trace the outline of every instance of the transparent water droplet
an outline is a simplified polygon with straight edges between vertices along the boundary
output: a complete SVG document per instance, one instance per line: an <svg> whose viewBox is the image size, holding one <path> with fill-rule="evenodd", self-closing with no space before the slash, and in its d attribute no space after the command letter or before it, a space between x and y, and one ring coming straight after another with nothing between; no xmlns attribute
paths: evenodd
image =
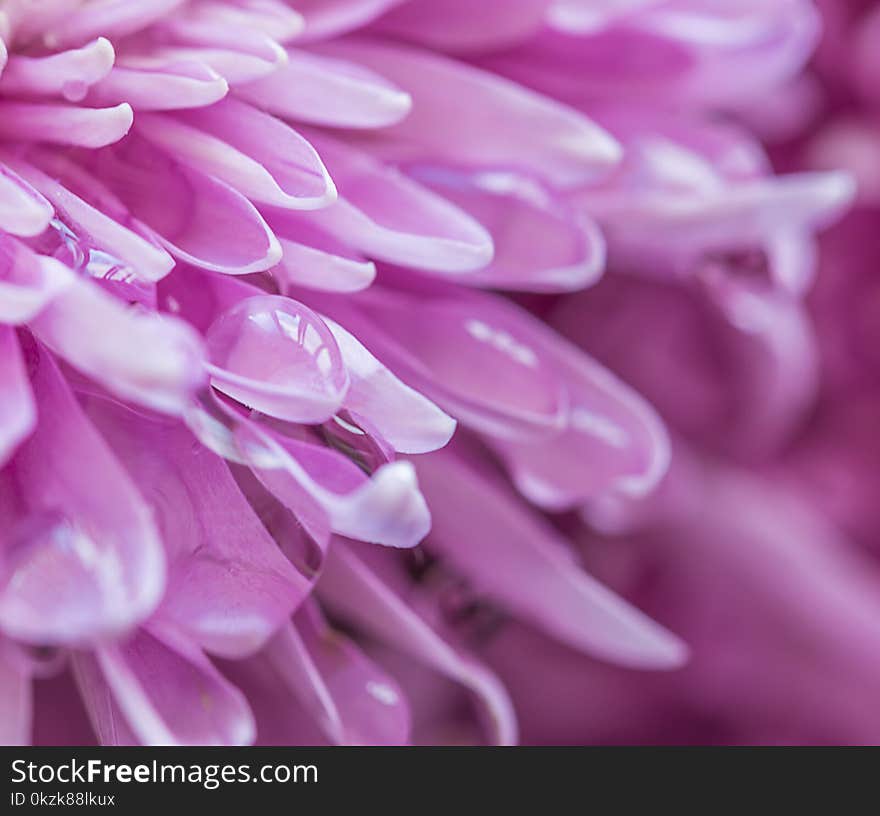
<svg viewBox="0 0 880 816"><path fill-rule="evenodd" d="M293 422L318 423L329 419L339 410L349 385L349 376L333 334L318 316L304 305L285 297L267 295L248 298L238 303L215 320L206 333L206 344L213 385L227 395L263 413Z"/></svg>
<svg viewBox="0 0 880 816"><path fill-rule="evenodd" d="M185 411L183 418L189 429L203 445L214 453L230 462L255 468L272 469L283 467L283 462L274 451L267 446L260 444L255 435L244 432L245 418L238 415L232 407L224 404L208 387L197 393L196 398Z"/></svg>

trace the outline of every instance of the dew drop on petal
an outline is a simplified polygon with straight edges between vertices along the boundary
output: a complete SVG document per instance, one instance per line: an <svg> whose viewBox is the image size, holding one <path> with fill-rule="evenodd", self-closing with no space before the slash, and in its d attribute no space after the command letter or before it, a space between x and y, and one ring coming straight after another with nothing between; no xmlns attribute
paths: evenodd
<svg viewBox="0 0 880 816"><path fill-rule="evenodd" d="M285 297L268 295L251 297L240 302L217 318L207 331L206 342L213 386L227 395L268 415L294 422L317 423L325 421L337 413L348 389L349 376L333 334L318 316L302 304Z"/></svg>

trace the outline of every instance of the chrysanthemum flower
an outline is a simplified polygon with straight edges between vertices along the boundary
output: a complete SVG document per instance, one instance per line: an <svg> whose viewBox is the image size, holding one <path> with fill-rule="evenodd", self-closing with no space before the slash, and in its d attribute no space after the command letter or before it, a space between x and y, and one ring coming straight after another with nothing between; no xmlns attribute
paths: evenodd
<svg viewBox="0 0 880 816"><path fill-rule="evenodd" d="M705 496L677 471L654 493L670 463L669 423L685 445L748 463L785 443L816 395L816 345L802 299L813 277L815 232L839 216L854 194L849 176L823 170L777 177L748 124L765 121L759 102L796 81L819 36L819 13L808 0L714 4L696 0L498 0L6 0L0 7L4 61L0 93L0 741L220 744L516 741L522 673L535 669L529 651L506 648L524 626L539 642L653 677L683 666L689 647L638 607L682 623L634 591L632 604L586 572L588 525L608 532L673 520L696 542L711 526L738 542L738 478L722 476ZM711 521L694 521L694 505L718 504Z"/></svg>

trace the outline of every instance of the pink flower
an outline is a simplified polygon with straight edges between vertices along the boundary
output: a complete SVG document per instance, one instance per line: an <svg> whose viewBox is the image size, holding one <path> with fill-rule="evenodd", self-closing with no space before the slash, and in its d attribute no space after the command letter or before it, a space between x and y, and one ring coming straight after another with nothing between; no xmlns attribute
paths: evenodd
<svg viewBox="0 0 880 816"><path fill-rule="evenodd" d="M809 508L808 469L791 446L824 386L822 316L804 304L816 269L816 233L838 219L856 194L834 147L808 141L783 153L797 172L779 176L751 128L799 139L820 102L807 89L774 118L772 101L799 82L821 31L819 12L808 0L738 1L719 9L700 0L161 0L9 0L0 13L5 56L0 94L0 742L159 744L516 742L520 714L528 741L679 739L682 732L642 729L686 696L719 712L730 694L754 691L747 735L754 739L871 738L871 723L818 732L798 708L833 686L839 665L867 680L876 588L833 525L847 526L829 507ZM769 685L779 639L808 629L820 656L783 664L793 677L816 672L800 698L786 700ZM653 592L615 575L598 535L625 535L634 573L655 562L674 573ZM736 615L750 594L721 588L729 573L762 600L718 651L707 607L717 600ZM577 690L627 677L606 692L613 717L597 728ZM770 574L795 563L796 586L776 594ZM558 699L526 702L538 681L561 688ZM642 684L651 690L634 714L623 710ZM853 633L832 649L833 620ZM548 669L534 665L532 650L548 654Z"/></svg>

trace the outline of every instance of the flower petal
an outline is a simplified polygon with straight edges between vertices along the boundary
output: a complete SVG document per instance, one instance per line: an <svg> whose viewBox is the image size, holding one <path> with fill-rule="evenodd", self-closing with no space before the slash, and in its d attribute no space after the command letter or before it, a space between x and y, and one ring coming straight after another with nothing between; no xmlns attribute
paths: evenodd
<svg viewBox="0 0 880 816"><path fill-rule="evenodd" d="M311 586L310 580L295 570L276 545L236 485L224 462L198 445L182 424L147 420L105 400L90 399L86 406L90 416L124 465L154 513L165 546L169 569L169 581L158 617L173 621L177 628L208 653L238 660L259 650L305 598Z"/></svg>
<svg viewBox="0 0 880 816"><path fill-rule="evenodd" d="M113 149L84 157L98 177L116 193L133 215L151 229L165 248L178 259L206 269L232 274L246 274L270 268L280 260L281 250L276 239L252 204L238 192L219 181L178 163L135 133Z"/></svg>
<svg viewBox="0 0 880 816"><path fill-rule="evenodd" d="M151 613L161 598L165 575L163 549L149 509L94 427L88 422L49 354L35 349L32 384L41 419L33 433L20 447L2 473L4 501L1 506L8 541L2 551L5 578L0 595L0 627L11 636L37 644L76 644L123 632Z"/></svg>
<svg viewBox="0 0 880 816"><path fill-rule="evenodd" d="M408 743L410 716L405 697L395 681L361 652L355 643L329 627L315 604L310 604L297 615L296 622L280 632L267 650L267 656L290 690L310 713L332 743L344 745L400 745Z"/></svg>
<svg viewBox="0 0 880 816"><path fill-rule="evenodd" d="M436 550L474 584L475 588L570 646L611 661L635 668L664 669L679 668L686 658L687 648L678 638L593 579L579 567L552 528L492 482L467 466L452 451L441 451L418 459L418 471L425 484L435 515L431 534L425 545Z"/></svg>
<svg viewBox="0 0 880 816"><path fill-rule="evenodd" d="M490 738L494 744L508 745L516 743L516 720L510 701L502 685L494 675L474 659L458 650L444 640L397 594L388 586L342 541L334 540L318 589L319 597L334 615L461 685L471 693L483 715Z"/></svg>
<svg viewBox="0 0 880 816"><path fill-rule="evenodd" d="M102 743L108 745L132 744L135 740L142 745L244 745L252 743L256 735L253 718L242 694L223 677L204 655L185 637L169 629L141 630L124 644L99 647L93 656L83 653L75 655L74 664L78 683L94 727Z"/></svg>
<svg viewBox="0 0 880 816"><path fill-rule="evenodd" d="M382 131L381 138L369 137L368 147L374 155L395 161L436 161L482 169L517 169L533 173L554 185L567 189L592 179L616 165L621 156L621 148L614 139L585 116L561 104L490 73L448 59L396 45L392 46L366 41L348 40L320 45L318 53L357 62L389 79L419 101L403 121ZM503 131L504 139L496 138Z"/></svg>
<svg viewBox="0 0 880 816"><path fill-rule="evenodd" d="M27 375L15 332L12 328L0 325L0 468L6 463L20 443L30 435L36 426L37 418L36 406Z"/></svg>

